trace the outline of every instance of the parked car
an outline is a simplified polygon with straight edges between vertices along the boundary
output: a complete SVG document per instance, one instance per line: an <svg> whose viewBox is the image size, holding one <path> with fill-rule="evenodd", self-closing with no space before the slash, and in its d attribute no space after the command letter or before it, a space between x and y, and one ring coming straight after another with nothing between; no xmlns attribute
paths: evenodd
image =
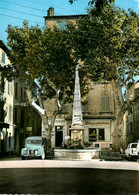
<svg viewBox="0 0 139 195"><path fill-rule="evenodd" d="M139 143L130 143L125 151L125 155L128 160L130 160L134 158L139 158Z"/></svg>
<svg viewBox="0 0 139 195"><path fill-rule="evenodd" d="M26 159L27 158L33 158L42 157L40 158L45 159L46 155L47 147L47 142L46 138L39 136L30 136L32 137L27 137L25 141L25 147L21 149L21 156L22 160Z"/></svg>

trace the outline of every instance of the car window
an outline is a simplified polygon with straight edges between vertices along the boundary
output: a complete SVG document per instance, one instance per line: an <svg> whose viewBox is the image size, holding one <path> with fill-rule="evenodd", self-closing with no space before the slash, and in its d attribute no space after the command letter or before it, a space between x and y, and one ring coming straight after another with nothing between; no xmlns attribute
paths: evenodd
<svg viewBox="0 0 139 195"><path fill-rule="evenodd" d="M37 145L41 145L42 143L42 141L40 140L27 140L26 143L28 144Z"/></svg>
<svg viewBox="0 0 139 195"><path fill-rule="evenodd" d="M131 148L136 148L137 146L137 144L133 144L132 143Z"/></svg>

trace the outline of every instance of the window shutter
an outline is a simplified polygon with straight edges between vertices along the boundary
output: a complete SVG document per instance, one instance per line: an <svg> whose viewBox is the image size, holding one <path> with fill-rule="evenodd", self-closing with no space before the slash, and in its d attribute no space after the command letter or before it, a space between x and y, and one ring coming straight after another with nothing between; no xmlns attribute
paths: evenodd
<svg viewBox="0 0 139 195"><path fill-rule="evenodd" d="M6 53L2 52L2 63L5 63L5 54Z"/></svg>
<svg viewBox="0 0 139 195"><path fill-rule="evenodd" d="M102 97L102 111L105 111L105 97Z"/></svg>
<svg viewBox="0 0 139 195"><path fill-rule="evenodd" d="M110 110L109 99L109 97L102 97L102 111L105 112Z"/></svg>
<svg viewBox="0 0 139 195"><path fill-rule="evenodd" d="M106 97L106 111L109 111L109 97Z"/></svg>

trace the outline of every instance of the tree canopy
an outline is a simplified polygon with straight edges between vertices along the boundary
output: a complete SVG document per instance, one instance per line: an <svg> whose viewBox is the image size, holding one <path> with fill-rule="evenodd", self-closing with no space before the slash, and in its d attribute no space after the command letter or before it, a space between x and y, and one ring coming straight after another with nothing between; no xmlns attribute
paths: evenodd
<svg viewBox="0 0 139 195"><path fill-rule="evenodd" d="M105 6L111 3L115 2L115 0L88 0L88 4L90 7L90 5L94 7L93 11L96 13L98 13L102 11ZM69 0L69 1L71 4L75 1L78 1L76 0Z"/></svg>
<svg viewBox="0 0 139 195"><path fill-rule="evenodd" d="M139 72L139 66L138 68L139 61L139 57L138 59L139 54L138 45L139 36L138 29L139 22L137 14L130 10L127 12L118 8L108 5L102 10L101 14L97 16L95 15L90 15L85 18L79 20L77 26L68 26L71 33L72 41L73 46L77 56L80 57L83 62L84 60L84 67L87 68L89 73L93 80L105 80L109 81L113 79L114 80L124 85L126 85L133 80L134 76L137 76Z"/></svg>
<svg viewBox="0 0 139 195"><path fill-rule="evenodd" d="M17 78L25 84L27 88L34 89L34 94L38 93L43 99L47 99L58 98L58 102L61 103L69 102L73 99L74 80L74 76L75 68L78 62L78 61L72 54L72 45L68 44L67 40L69 39L69 35L65 30L60 30L56 27L52 30L48 28L46 29L41 29L37 26L33 27L33 26L29 27L27 22L24 22L22 27L17 26L13 27L9 25L7 30L8 34L8 44L11 50L10 56L9 57L13 67L14 71L14 77ZM85 86L87 81L83 81L82 83L83 89ZM34 88L34 80L37 83ZM81 78L83 78L82 70L81 72Z"/></svg>

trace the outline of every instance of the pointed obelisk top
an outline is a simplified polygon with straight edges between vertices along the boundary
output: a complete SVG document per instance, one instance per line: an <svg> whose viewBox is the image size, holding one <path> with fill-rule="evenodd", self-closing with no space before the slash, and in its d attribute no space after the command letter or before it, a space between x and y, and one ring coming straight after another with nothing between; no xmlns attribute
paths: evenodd
<svg viewBox="0 0 139 195"><path fill-rule="evenodd" d="M81 100L80 85L79 79L79 75L78 71L79 65L76 66L75 76L75 80L74 95L73 109L72 124L73 125L81 125L83 124L82 120L83 121L82 117L82 113Z"/></svg>

